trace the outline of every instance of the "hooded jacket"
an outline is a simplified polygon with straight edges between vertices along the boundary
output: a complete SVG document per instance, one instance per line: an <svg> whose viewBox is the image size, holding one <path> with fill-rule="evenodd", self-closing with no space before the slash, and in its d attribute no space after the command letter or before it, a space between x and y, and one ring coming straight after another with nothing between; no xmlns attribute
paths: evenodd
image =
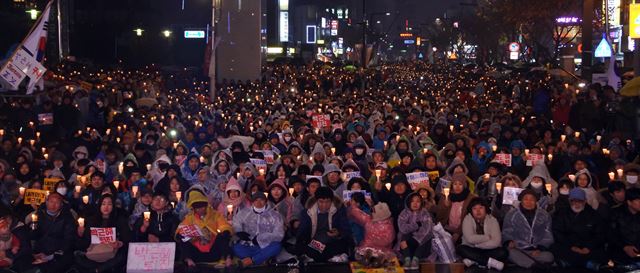
<svg viewBox="0 0 640 273"><path fill-rule="evenodd" d="M531 226L519 207L509 211L505 217L503 225L502 238L503 244L513 240L516 244L516 248L523 250L530 249L547 249L553 244L554 240L552 232L551 217L544 209L536 208L535 215Z"/></svg>
<svg viewBox="0 0 640 273"><path fill-rule="evenodd" d="M431 215L424 206L419 209L421 210L413 212L410 208L410 203L413 196L419 195L416 191L407 196L405 203L405 208L398 217L397 222L398 226L397 241L395 248L396 252L400 250L400 242L409 236L415 240L421 245L432 239L433 235L432 231L434 224Z"/></svg>
<svg viewBox="0 0 640 273"><path fill-rule="evenodd" d="M593 179L590 172L589 173L588 169L584 169L580 171L579 171L575 174L576 178L576 185L577 187L577 182L580 176L582 175L586 175L588 180L588 185L584 188L580 188L586 193L587 201L586 199L587 204L593 208L594 210L598 210L601 197L598 193L593 187Z"/></svg>
<svg viewBox="0 0 640 273"><path fill-rule="evenodd" d="M284 227L283 220L280 214L267 205L267 207L265 211L261 213L257 213L252 206L246 207L238 212L239 213L233 217L233 229L236 233L241 232L245 232L249 234L250 238L256 238L259 248L266 248L270 243L281 242L284 236Z"/></svg>
<svg viewBox="0 0 640 273"><path fill-rule="evenodd" d="M291 219L292 221L293 215L293 209L294 205L293 203L294 199L288 195L289 193L283 179L277 179L268 186L268 189L269 194L273 188L278 187L282 190L283 195L280 200L276 203L272 195L270 193L268 198L270 206L282 216L284 222L288 224Z"/></svg>
<svg viewBox="0 0 640 273"><path fill-rule="evenodd" d="M319 209L318 211L317 199L313 197L310 197L305 207L307 208L300 213L300 225L297 233L296 248L299 253L311 242L316 235L318 216ZM346 209L338 198L334 196L328 214L328 221L329 229L337 229L340 234L338 239L348 244L349 246L352 245L351 229L347 217Z"/></svg>
<svg viewBox="0 0 640 273"><path fill-rule="evenodd" d="M227 206L232 204L233 208L232 214L235 215L241 210L246 207L252 206L246 196L236 179L232 177L227 184L225 190L225 194L223 198L221 203L217 207L217 211L226 218L228 217L228 211ZM233 200L229 197L230 193L235 190L239 192L239 196Z"/></svg>
<svg viewBox="0 0 640 273"><path fill-rule="evenodd" d="M501 242L502 237L499 224L497 219L488 213L483 222L483 228L484 234L476 234L477 226L476 221L469 212L464 218L462 224L462 244L476 248L485 249L494 249L501 246L502 240Z"/></svg>
<svg viewBox="0 0 640 273"><path fill-rule="evenodd" d="M395 236L395 233L393 220L394 218L390 216L384 220L376 221L373 220L372 216L364 212L357 207L351 206L348 213L349 218L359 225L363 226L365 231L364 238L360 243L359 247L364 248L369 247L384 251L385 253L394 254L392 249Z"/></svg>

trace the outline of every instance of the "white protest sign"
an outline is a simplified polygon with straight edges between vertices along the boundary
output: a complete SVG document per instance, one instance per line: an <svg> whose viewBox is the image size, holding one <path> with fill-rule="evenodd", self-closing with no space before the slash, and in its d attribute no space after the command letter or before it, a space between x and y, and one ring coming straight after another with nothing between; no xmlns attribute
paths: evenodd
<svg viewBox="0 0 640 273"><path fill-rule="evenodd" d="M26 76L22 71L10 62L8 63L7 63L5 68L0 71L0 77L4 79L8 84L12 86L12 88L17 89L22 81Z"/></svg>
<svg viewBox="0 0 640 273"><path fill-rule="evenodd" d="M364 190L347 190L343 191L343 201L346 202L351 200L353 194L356 193L362 193L365 197L366 198L371 198L371 193L369 193Z"/></svg>
<svg viewBox="0 0 640 273"><path fill-rule="evenodd" d="M176 247L174 242L169 242L165 243L130 243L128 250L126 273L144 273L148 272L161 273L170 273L174 271L175 249Z"/></svg>
<svg viewBox="0 0 640 273"><path fill-rule="evenodd" d="M520 194L523 190L522 188L506 187L504 188L503 189L503 204L508 205L513 205L514 202L518 200L519 193Z"/></svg>
<svg viewBox="0 0 640 273"><path fill-rule="evenodd" d="M267 164L265 160L261 159L259 159L251 158L250 161L256 168L258 170L262 169L263 170L265 171L266 174L267 168Z"/></svg>
<svg viewBox="0 0 640 273"><path fill-rule="evenodd" d="M115 227L111 228L98 228L92 227L91 229L90 227L91 240L91 244L111 243L116 242L116 229Z"/></svg>
<svg viewBox="0 0 640 273"><path fill-rule="evenodd" d="M38 61L25 51L23 49L19 49L14 56L12 63L25 74L33 81L39 80L44 74L46 70Z"/></svg>
<svg viewBox="0 0 640 273"><path fill-rule="evenodd" d="M261 152L263 154L266 164L273 165L275 160L274 151L272 150L259 150L259 152Z"/></svg>
<svg viewBox="0 0 640 273"><path fill-rule="evenodd" d="M512 165L512 156L511 154L499 153L500 154L496 154L494 160L492 161L500 163L506 166L511 167Z"/></svg>
<svg viewBox="0 0 640 273"><path fill-rule="evenodd" d="M545 157L544 155L540 154L529 154L527 158L526 166L534 166L539 165L544 163Z"/></svg>
<svg viewBox="0 0 640 273"><path fill-rule="evenodd" d="M361 177L361 173L358 171L354 172L343 172L342 174L342 178L345 183L347 183L353 178L357 177Z"/></svg>
<svg viewBox="0 0 640 273"><path fill-rule="evenodd" d="M427 172L416 172L412 173L408 173L404 175L407 177L407 180L410 185L412 190L415 190L419 185L424 183L428 185L429 181L429 176Z"/></svg>

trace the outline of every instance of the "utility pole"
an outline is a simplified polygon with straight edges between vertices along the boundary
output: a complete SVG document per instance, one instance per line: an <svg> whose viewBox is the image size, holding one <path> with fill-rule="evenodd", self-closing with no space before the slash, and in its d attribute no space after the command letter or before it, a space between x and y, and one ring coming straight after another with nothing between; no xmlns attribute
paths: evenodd
<svg viewBox="0 0 640 273"><path fill-rule="evenodd" d="M582 56L582 73L581 75L584 80L591 82L592 80L592 72L593 36L593 30L592 26L594 14L594 0L584 0L583 5L582 37L582 47L583 51Z"/></svg>
<svg viewBox="0 0 640 273"><path fill-rule="evenodd" d="M216 93L216 49L216 38L215 40L216 34L215 30L216 28L216 20L215 16L216 12L216 0L212 0L212 10L211 29L210 33L211 41L210 47L211 52L210 54L209 73L210 81L209 92L210 98L212 103L215 103Z"/></svg>

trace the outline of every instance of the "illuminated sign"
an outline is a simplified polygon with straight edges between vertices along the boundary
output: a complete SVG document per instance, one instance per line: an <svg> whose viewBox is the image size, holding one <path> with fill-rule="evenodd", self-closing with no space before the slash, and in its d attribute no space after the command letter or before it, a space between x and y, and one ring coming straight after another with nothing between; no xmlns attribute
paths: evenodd
<svg viewBox="0 0 640 273"><path fill-rule="evenodd" d="M579 18L575 17L558 17L560 18L556 18L556 23L561 24L577 24L581 22L581 21Z"/></svg>
<svg viewBox="0 0 640 273"><path fill-rule="evenodd" d="M620 8L621 2L620 0L607 0L603 1L603 12L608 12L609 24L612 26L619 26L620 24L620 18L621 12Z"/></svg>
<svg viewBox="0 0 640 273"><path fill-rule="evenodd" d="M630 4L629 13L629 37L633 39L637 39L640 38L640 4Z"/></svg>
<svg viewBox="0 0 640 273"><path fill-rule="evenodd" d="M270 54L282 54L284 51L282 47L268 47L267 49L267 53Z"/></svg>
<svg viewBox="0 0 640 273"><path fill-rule="evenodd" d="M330 35L333 36L337 36L338 34L338 21L336 20L331 20L331 28Z"/></svg>
<svg viewBox="0 0 640 273"><path fill-rule="evenodd" d="M185 30L184 33L184 38L189 39L201 39L205 38L205 31L199 30Z"/></svg>
<svg viewBox="0 0 640 273"><path fill-rule="evenodd" d="M519 52L510 52L510 60L518 60L519 56Z"/></svg>
<svg viewBox="0 0 640 273"><path fill-rule="evenodd" d="M413 37L413 34L411 33L400 33L400 37L406 38L409 37Z"/></svg>
<svg viewBox="0 0 640 273"><path fill-rule="evenodd" d="M311 44L317 43L316 42L316 26L314 25L307 25L306 28L306 43Z"/></svg>
<svg viewBox="0 0 640 273"><path fill-rule="evenodd" d="M280 12L279 29L279 34L280 42L288 42L289 40L289 23L288 12L286 11L282 11Z"/></svg>
<svg viewBox="0 0 640 273"><path fill-rule="evenodd" d="M611 47L606 39L603 34L603 37L596 49L594 53L594 56L598 58L611 57L612 53L611 54L612 51Z"/></svg>
<svg viewBox="0 0 640 273"><path fill-rule="evenodd" d="M408 45L416 43L415 42L415 40L411 39L406 39L408 40L404 40L404 44Z"/></svg>
<svg viewBox="0 0 640 273"><path fill-rule="evenodd" d="M520 46L517 42L513 42L509 44L509 48L508 46L510 52L519 52L520 50Z"/></svg>
<svg viewBox="0 0 640 273"><path fill-rule="evenodd" d="M288 10L289 6L289 0L279 0L279 9L282 11L284 11Z"/></svg>

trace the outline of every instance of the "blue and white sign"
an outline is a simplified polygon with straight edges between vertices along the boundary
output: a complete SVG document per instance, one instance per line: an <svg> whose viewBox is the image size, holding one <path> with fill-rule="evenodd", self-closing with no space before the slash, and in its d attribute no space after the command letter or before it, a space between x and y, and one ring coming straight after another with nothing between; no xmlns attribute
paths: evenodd
<svg viewBox="0 0 640 273"><path fill-rule="evenodd" d="M205 31L199 30L185 30L184 33L184 38L189 39L204 39L205 37Z"/></svg>
<svg viewBox="0 0 640 273"><path fill-rule="evenodd" d="M612 55L612 49L605 37L603 37L596 49L594 55L595 57L600 58L611 57Z"/></svg>

